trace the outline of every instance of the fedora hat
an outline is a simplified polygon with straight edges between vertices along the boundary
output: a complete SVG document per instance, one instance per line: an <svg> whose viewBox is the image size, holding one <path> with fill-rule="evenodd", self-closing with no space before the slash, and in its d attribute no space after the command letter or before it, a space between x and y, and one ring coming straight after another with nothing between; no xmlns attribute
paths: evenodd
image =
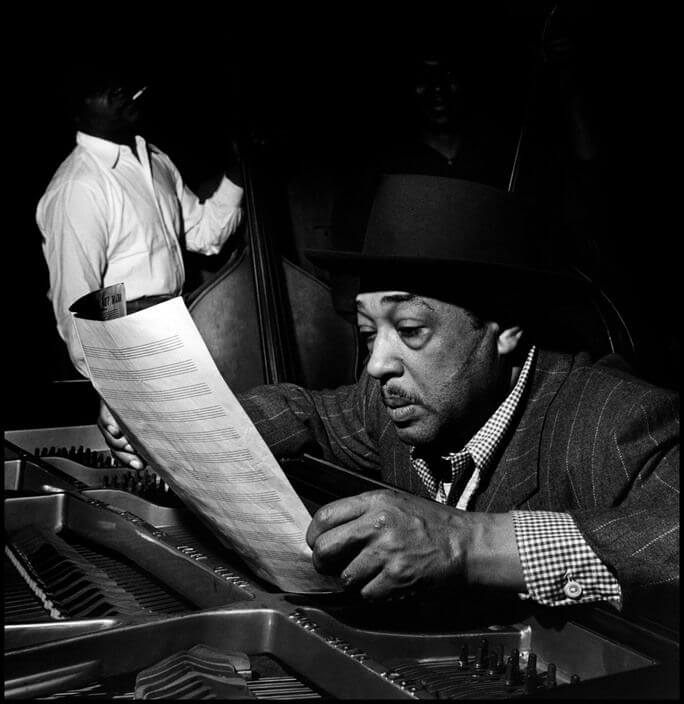
<svg viewBox="0 0 684 704"><path fill-rule="evenodd" d="M360 277L360 290L405 290L454 302L505 300L509 304L538 309L575 300L588 294L586 280L552 266L549 251L529 211L515 195L487 185L458 179L414 174L391 174L381 178L370 213L362 251L348 251L309 249L306 254L316 264L331 271Z"/></svg>

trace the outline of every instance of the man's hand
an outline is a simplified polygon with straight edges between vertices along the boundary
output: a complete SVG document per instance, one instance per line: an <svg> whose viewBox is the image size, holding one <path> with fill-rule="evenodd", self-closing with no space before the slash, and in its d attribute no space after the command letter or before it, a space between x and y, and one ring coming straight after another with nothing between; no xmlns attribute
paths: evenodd
<svg viewBox="0 0 684 704"><path fill-rule="evenodd" d="M99 414L97 424L114 456L122 463L134 469L144 469L144 463L141 458L137 455L127 439L105 403L101 399Z"/></svg>
<svg viewBox="0 0 684 704"><path fill-rule="evenodd" d="M325 506L316 513L307 533L307 541L313 550L313 562L317 570L326 574L339 574L345 587L358 589L365 598L379 598L405 595L457 582L463 573L470 533L467 514L421 498L382 489L339 500Z"/></svg>
<svg viewBox="0 0 684 704"><path fill-rule="evenodd" d="M321 508L315 515L307 532L307 541L313 551L313 564L319 572L340 576L345 587L359 590L362 596L374 599L409 595L419 592L455 587L460 583L489 585L524 591L524 584L510 515L466 512L422 498L388 490L380 490L336 501Z"/></svg>

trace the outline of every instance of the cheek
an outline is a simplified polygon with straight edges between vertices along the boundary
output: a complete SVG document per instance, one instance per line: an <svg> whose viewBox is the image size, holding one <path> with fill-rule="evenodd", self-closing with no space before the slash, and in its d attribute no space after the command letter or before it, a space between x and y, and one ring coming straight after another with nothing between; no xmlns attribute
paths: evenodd
<svg viewBox="0 0 684 704"><path fill-rule="evenodd" d="M453 352L431 366L429 373L424 376L426 400L430 407L441 416L452 419L462 417L472 405L473 400L483 388L487 388L488 382L495 373L493 357L489 348L476 345L461 359L454 361Z"/></svg>
<svg viewBox="0 0 684 704"><path fill-rule="evenodd" d="M434 359L430 363L416 366L418 370L414 377L423 403L434 411L444 410L459 394L462 376L460 367L455 366L452 359Z"/></svg>
<svg viewBox="0 0 684 704"><path fill-rule="evenodd" d="M446 419L458 418L461 414L463 410L463 406L468 396L467 389L457 374L448 378L442 379L439 384L434 387L433 396L431 400L431 405L434 410L441 418Z"/></svg>

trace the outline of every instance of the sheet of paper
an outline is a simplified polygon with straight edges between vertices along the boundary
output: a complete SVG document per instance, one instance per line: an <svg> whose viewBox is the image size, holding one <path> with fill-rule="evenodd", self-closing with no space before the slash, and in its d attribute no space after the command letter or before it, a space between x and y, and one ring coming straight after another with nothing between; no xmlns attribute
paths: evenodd
<svg viewBox="0 0 684 704"><path fill-rule="evenodd" d="M305 534L311 517L258 432L220 374L182 299L178 297L125 317L103 321L74 318L94 387L117 417L134 446L183 501L203 519L226 545L237 551L256 574L286 591L299 592L338 590L336 582L315 572Z"/></svg>

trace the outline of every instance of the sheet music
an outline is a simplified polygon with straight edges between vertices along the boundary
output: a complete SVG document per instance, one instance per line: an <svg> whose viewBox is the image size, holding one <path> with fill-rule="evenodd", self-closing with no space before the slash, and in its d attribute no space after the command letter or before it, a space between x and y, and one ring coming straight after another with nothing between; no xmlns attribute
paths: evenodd
<svg viewBox="0 0 684 704"><path fill-rule="evenodd" d="M269 449L220 374L180 296L125 317L103 321L74 317L93 385L119 421L133 445L184 502L206 521L223 543L236 550L256 574L284 590L294 592L338 590L336 582L317 573L311 563L311 551L304 539L311 518Z"/></svg>

